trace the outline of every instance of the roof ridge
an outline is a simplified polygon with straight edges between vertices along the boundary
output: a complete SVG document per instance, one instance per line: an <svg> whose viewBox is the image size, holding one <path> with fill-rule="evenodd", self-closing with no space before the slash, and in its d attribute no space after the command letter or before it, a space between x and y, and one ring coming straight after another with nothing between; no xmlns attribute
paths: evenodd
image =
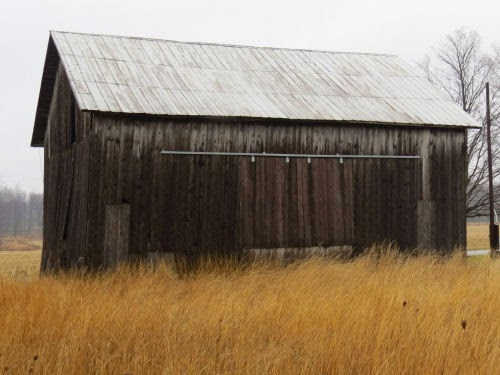
<svg viewBox="0 0 500 375"><path fill-rule="evenodd" d="M56 30L50 30L50 34L54 33L73 34L93 36L101 36L125 39L127 39L158 41L182 44L205 45L238 48L251 48L255 49L278 50L290 51L313 52L336 54L363 55L397 57L399 57L395 54L373 53L369 52L335 51L312 49L299 48L281 47L245 45L226 43L204 42L183 41L166 39L147 37L127 36L123 35L90 33L88 33Z"/></svg>

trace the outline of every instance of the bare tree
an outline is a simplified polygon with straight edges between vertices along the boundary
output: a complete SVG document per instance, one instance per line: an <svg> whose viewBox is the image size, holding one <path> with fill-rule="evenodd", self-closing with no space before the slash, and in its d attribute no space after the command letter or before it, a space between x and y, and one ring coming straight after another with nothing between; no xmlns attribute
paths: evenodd
<svg viewBox="0 0 500 375"><path fill-rule="evenodd" d="M426 56L420 65L430 81L440 86L465 111L485 126L486 121L485 110L485 95L484 90L486 82L490 82L490 95L491 99L493 178L497 181L500 175L500 49L496 49L493 53L489 54L482 51L481 46L481 37L473 30L459 29L447 37L444 43L437 49L432 57ZM466 213L469 218L486 214L488 205L488 171L486 159L486 128L476 130L468 130L467 156L468 170L466 197ZM495 191L496 201L500 196L500 188L496 186Z"/></svg>

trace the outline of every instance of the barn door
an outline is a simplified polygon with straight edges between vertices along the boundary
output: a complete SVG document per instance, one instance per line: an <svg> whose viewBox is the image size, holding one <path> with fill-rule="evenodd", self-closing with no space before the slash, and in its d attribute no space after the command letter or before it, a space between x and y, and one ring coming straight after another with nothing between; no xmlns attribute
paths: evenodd
<svg viewBox="0 0 500 375"><path fill-rule="evenodd" d="M113 267L122 262L127 260L128 256L129 236L129 226L130 208L129 204L120 204L118 205L106 205L105 220L105 231L104 254L104 264L109 267Z"/></svg>
<svg viewBox="0 0 500 375"><path fill-rule="evenodd" d="M352 245L354 242L354 196L352 166L352 160L326 159L317 159L308 164L308 178L310 181L310 190L311 200L310 204L313 243L323 244L325 246L335 246Z"/></svg>
<svg viewBox="0 0 500 375"><path fill-rule="evenodd" d="M373 244L380 243L386 241L393 242L403 249L415 248L417 244L417 205L421 182L419 164L418 160L414 159L358 159L353 162L355 166L355 235L357 248L360 250Z"/></svg>
<svg viewBox="0 0 500 375"><path fill-rule="evenodd" d="M242 248L261 249L283 248L326 247L352 245L354 241L353 162L346 160L341 162L337 159L314 159L309 161L305 158L290 158L287 163L284 158L259 158L253 162L248 157L240 161L239 189L238 230Z"/></svg>

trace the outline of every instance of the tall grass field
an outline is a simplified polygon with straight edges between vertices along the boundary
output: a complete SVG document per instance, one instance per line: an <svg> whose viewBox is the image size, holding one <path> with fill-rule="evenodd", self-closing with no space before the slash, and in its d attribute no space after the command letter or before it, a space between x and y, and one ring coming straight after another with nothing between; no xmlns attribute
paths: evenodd
<svg viewBox="0 0 500 375"><path fill-rule="evenodd" d="M210 268L181 278L164 265L151 269L122 268L114 272L86 277L71 274L28 280L5 276L0 278L0 372L8 374L270 374L402 374L411 373L434 374L496 374L500 365L500 265L488 258L468 260L459 255L446 259L429 256L406 258L390 252L380 255L368 255L349 262L314 259L285 266L263 264L241 269L228 267Z"/></svg>
<svg viewBox="0 0 500 375"><path fill-rule="evenodd" d="M37 269L40 251L13 251L0 251L0 374L345 374L495 374L500 367L500 263L485 257L464 258L460 253L447 259L433 256L405 257L383 248L349 262L314 258L288 265L264 264L241 267L229 264L222 266L207 264L194 274L179 277L166 263L153 268L134 269L123 267L114 272L85 276L74 274L38 277Z"/></svg>

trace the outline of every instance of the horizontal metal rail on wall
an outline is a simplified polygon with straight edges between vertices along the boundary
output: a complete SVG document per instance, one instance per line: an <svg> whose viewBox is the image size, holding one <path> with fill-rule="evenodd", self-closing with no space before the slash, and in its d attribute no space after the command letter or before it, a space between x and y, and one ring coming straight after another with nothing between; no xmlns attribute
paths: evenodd
<svg viewBox="0 0 500 375"><path fill-rule="evenodd" d="M297 154L275 153L250 153L228 152L214 152L192 151L173 151L163 150L159 153L166 155L177 155L200 156L223 156L250 157L253 163L257 157L271 157L284 158L288 163L290 158L306 158L310 164L311 159L340 159L341 164L344 159L420 159L420 155L368 155L358 154L354 155L346 154Z"/></svg>

